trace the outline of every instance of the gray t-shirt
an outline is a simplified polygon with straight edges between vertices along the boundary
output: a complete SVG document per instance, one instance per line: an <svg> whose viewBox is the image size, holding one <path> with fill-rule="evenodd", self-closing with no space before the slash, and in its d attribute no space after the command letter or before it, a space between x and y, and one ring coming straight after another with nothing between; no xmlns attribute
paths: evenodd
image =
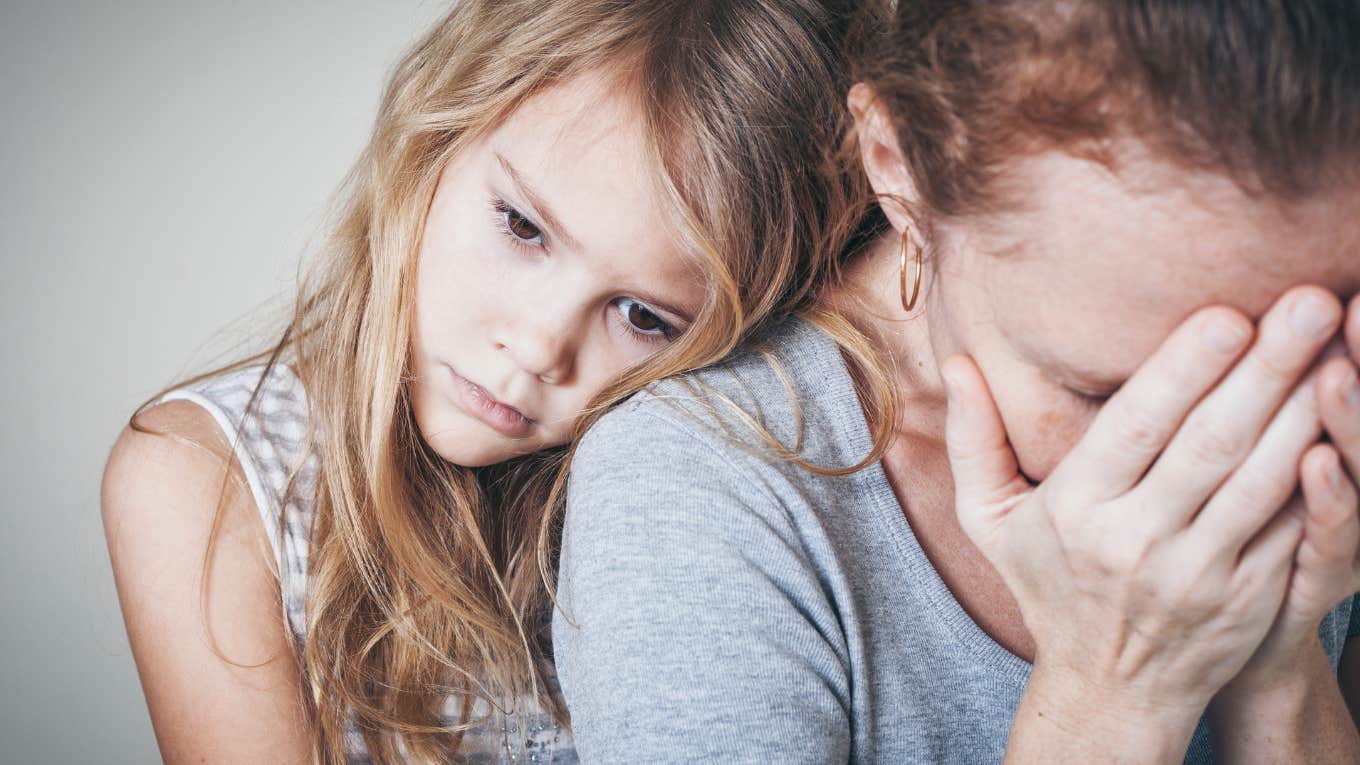
<svg viewBox="0 0 1360 765"><path fill-rule="evenodd" d="M573 466L564 530L554 642L561 684L570 709L578 752L584 762L999 763L1031 666L990 639L966 614L925 557L878 464L846 476L821 476L764 449L729 401L760 421L785 445L801 444L800 456L823 467L851 465L868 453L872 441L850 378L834 341L810 324L794 319L770 334L762 345L778 364L750 348L717 369L656 384L606 416L585 436ZM1321 638L1334 667L1348 633L1359 631L1349 598L1323 620ZM1186 762L1212 762L1208 733L1201 721Z"/></svg>

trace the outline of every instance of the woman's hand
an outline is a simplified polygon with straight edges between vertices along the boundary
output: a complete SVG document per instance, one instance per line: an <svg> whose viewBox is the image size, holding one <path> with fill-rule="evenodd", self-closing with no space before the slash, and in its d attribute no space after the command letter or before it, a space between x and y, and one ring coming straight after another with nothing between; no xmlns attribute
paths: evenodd
<svg viewBox="0 0 1360 765"><path fill-rule="evenodd" d="M1360 384L1353 359L1342 356L1328 360L1316 376L1314 401L1321 423L1332 442L1315 444L1302 457L1298 469L1303 499L1290 504L1305 522L1303 538L1295 557L1293 573L1277 619L1255 654L1232 684L1234 689L1268 690L1291 679L1296 658L1306 649L1316 649L1319 622L1337 603L1360 590L1360 498L1355 477L1360 475ZM1360 299L1352 306L1349 335L1353 355L1360 351Z"/></svg>
<svg viewBox="0 0 1360 765"><path fill-rule="evenodd" d="M1242 671L1216 697L1210 709L1218 752L1231 762L1262 762L1293 761L1350 763L1360 760L1360 738L1340 696L1336 675L1318 640L1319 621L1340 601L1360 590L1360 527L1356 481L1360 474L1360 388L1355 361L1360 358L1360 297L1351 302L1344 334L1349 353L1339 346L1316 375L1315 400L1319 418L1331 441L1311 446L1298 466L1303 499L1291 503L1305 522L1304 536L1295 557L1293 573L1280 611L1267 636Z"/></svg>
<svg viewBox="0 0 1360 765"><path fill-rule="evenodd" d="M1319 621L1340 601L1360 589L1360 525L1356 481L1360 476L1360 382L1355 361L1360 359L1360 296L1351 301L1343 335L1348 350L1325 362L1316 377L1315 400L1321 422L1332 443L1315 444L1303 457L1299 468L1305 506L1305 533L1296 557L1295 570L1278 619L1243 673L1258 674L1266 684L1281 678L1271 678L1273 665L1282 663L1299 648L1316 643Z"/></svg>
<svg viewBox="0 0 1360 765"><path fill-rule="evenodd" d="M1082 439L1043 483L1035 488L1021 475L998 413L978 369L967 358L950 359L943 368L951 400L947 435L961 525L999 572L1015 597L1037 647L1035 673L1016 723L1082 732L1096 745L1118 744L1130 758L1141 758L1128 739L1099 741L1125 728L1142 729L1160 757L1178 762L1200 714L1212 696L1243 668L1277 621L1304 528L1300 514L1281 511L1297 486L1296 465L1320 434L1311 381L1303 379L1342 318L1337 298L1315 287L1288 292L1262 320L1255 341L1247 318L1227 308L1204 309L1183 324L1101 410ZM1053 751L1021 737L1028 753Z"/></svg>

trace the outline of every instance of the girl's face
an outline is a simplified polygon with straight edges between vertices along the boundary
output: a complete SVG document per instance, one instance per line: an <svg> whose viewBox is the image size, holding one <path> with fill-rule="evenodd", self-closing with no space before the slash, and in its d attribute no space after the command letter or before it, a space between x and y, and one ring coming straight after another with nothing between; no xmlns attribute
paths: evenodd
<svg viewBox="0 0 1360 765"><path fill-rule="evenodd" d="M705 286L670 234L648 172L640 117L612 79L584 75L532 97L486 139L460 153L442 172L428 215L419 255L412 348L414 415L424 439L446 461L469 467L488 465L567 442L575 419L613 376L660 349L685 330L703 301Z"/></svg>
<svg viewBox="0 0 1360 765"><path fill-rule="evenodd" d="M1320 285L1344 299L1360 291L1360 189L1353 187L1324 192L1299 203L1286 204L1268 195L1249 197L1223 176L1193 172L1152 159L1130 160L1117 175L1097 164L1055 152L1021 162L1007 173L1011 184L1025 191L1025 210L986 220L942 227L936 247L940 253L925 309L933 354L939 361L957 352L973 356L990 385L1023 470L1033 481L1045 478L1082 434L1105 397L1126 380L1176 326L1196 309L1211 304L1231 305L1255 320L1288 288L1305 283Z"/></svg>

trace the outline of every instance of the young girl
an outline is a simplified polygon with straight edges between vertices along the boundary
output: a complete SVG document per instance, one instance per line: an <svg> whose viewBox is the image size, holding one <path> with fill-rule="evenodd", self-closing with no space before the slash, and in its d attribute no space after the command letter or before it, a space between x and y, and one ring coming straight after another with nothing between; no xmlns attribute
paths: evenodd
<svg viewBox="0 0 1360 765"><path fill-rule="evenodd" d="M829 221L857 193L815 166L830 144L843 81L837 55L847 12L835 3L800 0L462 0L401 62L385 94L371 142L348 179L335 231L301 286L292 322L268 351L178 386L138 412L115 446L103 481L105 525L124 616L165 761L412 761L575 760L550 671L542 564L552 560L552 527L541 522L579 412L608 408L649 380L711 362L773 314L799 306L831 262L815 258Z"/></svg>

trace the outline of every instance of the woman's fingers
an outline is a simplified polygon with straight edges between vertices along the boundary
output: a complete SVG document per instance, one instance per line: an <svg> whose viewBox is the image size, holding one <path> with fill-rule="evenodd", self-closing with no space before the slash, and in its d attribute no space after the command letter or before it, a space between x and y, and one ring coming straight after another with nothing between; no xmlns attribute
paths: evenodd
<svg viewBox="0 0 1360 765"><path fill-rule="evenodd" d="M1230 309L1218 307L1201 310L1179 326L1099 412L1085 434L1048 480L1072 490L1075 503L1088 504L1119 497L1135 485L1168 443L1188 413L1228 371L1252 338L1253 327L1245 317Z"/></svg>
<svg viewBox="0 0 1360 765"><path fill-rule="evenodd" d="M1317 444L1304 456L1300 471L1303 494L1307 509L1304 537L1296 557L1295 581L1290 596L1295 608L1314 614L1324 613L1342 598L1354 592L1360 584L1357 580L1357 555L1360 544L1360 520L1357 516L1357 487L1346 471L1334 445Z"/></svg>
<svg viewBox="0 0 1360 765"><path fill-rule="evenodd" d="M1360 365L1360 293L1350 299L1344 333L1352 360Z"/></svg>
<svg viewBox="0 0 1360 765"><path fill-rule="evenodd" d="M1007 514L1031 489L1020 473L1003 424L985 381L973 361L965 356L955 356L945 361L941 368L949 401L946 429L946 442L955 485L956 504L962 527L982 547Z"/></svg>
<svg viewBox="0 0 1360 765"><path fill-rule="evenodd" d="M1350 550L1353 577L1350 590L1360 589L1360 571L1356 571L1356 547L1360 545L1360 520L1355 517L1359 503L1356 486L1360 484L1360 369L1352 359L1343 357L1329 360L1320 370L1316 387L1319 413L1323 426L1332 444L1316 447L1330 452L1330 460L1318 456L1318 466L1311 471L1306 463L1302 472L1305 494L1309 499L1311 521L1314 496L1320 509L1330 507L1332 515L1320 517L1319 524L1329 518L1338 523L1345 522L1358 538L1351 539L1339 533L1329 538L1326 542L1339 546L1339 556ZM1355 327L1356 340L1360 338L1360 299L1353 301L1349 323ZM1330 506L1325 500L1331 496Z"/></svg>
<svg viewBox="0 0 1360 765"><path fill-rule="evenodd" d="M1343 310L1334 294L1315 287L1301 287L1288 292L1261 320L1257 341L1225 379L1194 409L1152 467L1140 488L1154 507L1176 508L1180 513L1179 523L1186 524L1251 452L1264 429L1338 327Z"/></svg>
<svg viewBox="0 0 1360 765"><path fill-rule="evenodd" d="M1305 522L1298 513L1282 512L1276 515L1242 550L1228 595L1251 601L1256 606L1272 604L1270 610L1273 614L1283 601L1290 579L1290 571L1304 531Z"/></svg>
<svg viewBox="0 0 1360 765"><path fill-rule="evenodd" d="M1329 361L1323 366L1318 376L1317 391L1318 407L1323 426L1339 452L1352 478L1360 481L1360 371L1353 360L1345 358L1337 358Z"/></svg>
<svg viewBox="0 0 1360 765"><path fill-rule="evenodd" d="M1311 377L1298 384L1284 405L1270 422L1249 455L1216 492L1191 523L1190 532L1216 542L1216 548L1235 559L1242 548L1287 502L1298 486L1301 461L1305 452L1321 437L1322 429L1318 416L1315 386Z"/></svg>

